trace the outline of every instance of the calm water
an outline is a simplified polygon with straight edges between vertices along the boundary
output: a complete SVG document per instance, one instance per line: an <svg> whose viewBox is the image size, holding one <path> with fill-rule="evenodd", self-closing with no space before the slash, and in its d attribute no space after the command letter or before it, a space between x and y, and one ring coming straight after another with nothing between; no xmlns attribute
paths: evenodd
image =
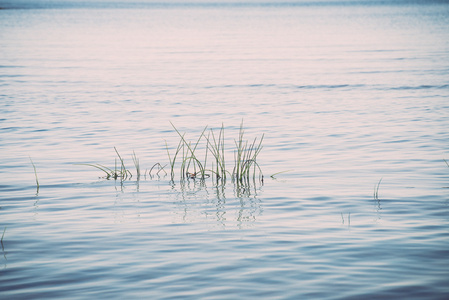
<svg viewBox="0 0 449 300"><path fill-rule="evenodd" d="M0 234L4 232L0 260L0 299L254 299L449 299L449 169L443 159L449 159L449 5L445 2L398 1L390 5L374 1L331 1L324 3L226 2L153 4L148 2L34 1L1 1L0 18ZM211 180L180 182L178 174L173 184L169 176L132 178L122 182L103 179L101 171L79 163L99 163L113 168L116 147L133 173L132 154L134 150L143 169L168 162L165 141L173 152L179 140L169 121L194 142L206 125L216 130L224 123L228 161L232 164L234 142L242 119L249 140L266 134L258 161L266 177L263 184L256 183L242 192L229 180L225 186L216 186ZM31 157L36 167L41 188L37 192ZM377 199L373 194L380 179Z"/></svg>

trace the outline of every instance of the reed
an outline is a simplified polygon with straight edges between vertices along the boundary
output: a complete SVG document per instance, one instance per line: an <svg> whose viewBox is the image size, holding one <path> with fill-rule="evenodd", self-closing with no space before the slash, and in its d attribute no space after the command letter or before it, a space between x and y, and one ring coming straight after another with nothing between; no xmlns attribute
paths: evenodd
<svg viewBox="0 0 449 300"><path fill-rule="evenodd" d="M262 145L264 134L259 140L256 136L251 142L245 139L245 133L242 120L240 126L238 136L234 141L236 148L234 151L234 166L231 173L227 168L227 161L225 157L225 131L223 123L217 133L212 129L208 130L208 126L204 127L197 139L192 142L187 140L185 133L181 133L171 121L170 123L179 137L178 143L172 152L168 146L167 141L164 141L169 162L167 172L165 168L167 164L163 166L159 163L154 164L148 173L152 178L155 173L158 177L162 171L166 175L170 174L170 181L174 183L176 172L179 171L181 183L187 180L194 179L199 179L203 181L208 178L215 179L217 185L225 185L228 175L231 176L233 182L237 184L237 189L245 189L249 186L255 186L257 181L263 183L263 174L257 159L263 147ZM114 168L110 168L100 164L80 164L96 168L105 173L107 179L119 179L122 181L133 178L132 172L128 170L122 157L115 146L114 148L117 156ZM138 181L142 173L140 162L134 150L132 157ZM201 158L199 153L205 154ZM212 157L211 162L207 159ZM205 145L201 143L205 140Z"/></svg>
<svg viewBox="0 0 449 300"><path fill-rule="evenodd" d="M185 138L185 134L181 134L175 126L170 122L172 126L180 137L183 144L186 148L186 153L183 152L183 158L181 164L181 179L189 178L197 178L204 179L210 176L205 173L205 168L207 157L206 155L204 164L199 160L195 153L200 142L204 134L207 129L207 125L203 130L197 140L195 144L192 146L191 142L187 142ZM191 172L191 165L193 169L193 172Z"/></svg>
<svg viewBox="0 0 449 300"><path fill-rule="evenodd" d="M292 170L285 170L287 171L282 171L275 173L269 176L272 178L275 179L276 177L276 175L284 173L294 171Z"/></svg>
<svg viewBox="0 0 449 300"><path fill-rule="evenodd" d="M235 165L232 174L234 180L241 183L248 180L251 174L251 169L253 169L252 173L254 180L257 172L259 175L259 179L263 182L263 175L260 167L257 161L257 157L262 149L262 144L264 136L263 134L258 143L257 136L250 145L247 139L245 142L244 138L243 121L240 126L238 140L235 140L236 150L234 153L234 157Z"/></svg>
<svg viewBox="0 0 449 300"><path fill-rule="evenodd" d="M112 179L116 180L120 178L121 181L126 180L129 176L129 180L132 176L132 173L127 169L126 168L124 162L115 146L114 148L116 153L119 159L120 163L120 168L121 169L117 168L117 159L115 159L115 164L114 169L112 169L103 165L99 164L89 164L85 163L75 164L78 165L84 165L96 168L100 170L105 173L105 178L109 180L109 179L114 178ZM133 160L135 164L137 172L137 176L139 179L140 175L140 167L139 162L133 150Z"/></svg>
<svg viewBox="0 0 449 300"><path fill-rule="evenodd" d="M222 125L217 138L216 138L212 128L206 138L207 142L207 148L206 155L209 151L215 159L215 168L212 164L212 168L210 170L216 177L217 183L220 179L223 184L226 180L226 173L230 173L226 169L225 153L224 138L224 125Z"/></svg>
<svg viewBox="0 0 449 300"><path fill-rule="evenodd" d="M128 175L130 179L132 177L132 173L127 169L124 163L124 161L120 155L115 146L114 149L120 161L120 171L119 173L122 180L126 180L128 177ZM115 168L116 170L116 175L117 173L117 168Z"/></svg>
<svg viewBox="0 0 449 300"><path fill-rule="evenodd" d="M0 241L1 241L1 242L3 246L3 240L7 227L5 227Z"/></svg>
<svg viewBox="0 0 449 300"><path fill-rule="evenodd" d="M379 192L378 194L379 190L379 187L381 183L383 178L381 178L377 184L376 186L375 184L374 191L374 200L379 201Z"/></svg>
<svg viewBox="0 0 449 300"><path fill-rule="evenodd" d="M35 165L32 159L30 158L32 157L29 157L34 170L35 177L37 189L36 188L36 193L40 192L39 191L39 187L40 188L39 182L36 169Z"/></svg>
<svg viewBox="0 0 449 300"><path fill-rule="evenodd" d="M169 159L170 171L171 181L174 181L175 172L174 171L176 160L178 155L183 147L182 138L179 142L174 154L172 159L166 140L165 142L167 153Z"/></svg>
<svg viewBox="0 0 449 300"><path fill-rule="evenodd" d="M134 151L133 152L132 159L135 167L136 169L136 173L138 181L139 180L141 175L140 168L139 160L136 155Z"/></svg>
<svg viewBox="0 0 449 300"><path fill-rule="evenodd" d="M225 132L223 123L217 134L211 128L206 136L207 125L203 130L194 144L186 140L185 133L182 133L170 122L172 126L180 138L180 140L173 156L171 155L166 142L167 153L169 158L170 164L171 179L174 180L176 158L181 154L180 170L181 180L192 179L198 178L203 180L211 176L215 178L217 184L225 184L227 175L230 174L234 182L240 185L247 185L254 184L256 179L263 183L263 174L260 166L257 161L257 158L263 148L262 144L264 135L259 139L255 138L252 142L245 140L245 133L242 120L239 130L238 138L234 140L236 148L234 152L234 167L231 173L226 168L227 165L225 157ZM197 149L203 137L206 141L206 148L203 163L199 158L197 154ZM208 169L208 153L212 154L213 160L211 165ZM249 179L252 178L252 183Z"/></svg>
<svg viewBox="0 0 449 300"><path fill-rule="evenodd" d="M94 164L80 163L75 165L84 165L93 167L98 169L102 171L106 174L105 178L107 179L114 178L115 171L108 168L102 165L98 164Z"/></svg>

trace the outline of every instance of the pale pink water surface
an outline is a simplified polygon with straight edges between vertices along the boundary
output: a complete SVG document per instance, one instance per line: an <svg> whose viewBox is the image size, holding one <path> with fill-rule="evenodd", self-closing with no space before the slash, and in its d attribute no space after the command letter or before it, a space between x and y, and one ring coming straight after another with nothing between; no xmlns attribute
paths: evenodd
<svg viewBox="0 0 449 300"><path fill-rule="evenodd" d="M381 1L274 2L264 1L205 2L97 1L23 1L0 1L0 52L0 230L3 235L0 262L0 299L238 299L447 299L449 295L449 168L443 160L449 158L449 5L444 1L397 1L389 4ZM132 157L134 151L144 172L157 163L168 164L166 142L172 154L180 139L170 122L194 142L207 124L216 132L224 125L228 166L233 167L234 145L242 119L247 139L264 136L263 148L258 159L265 179L240 190L231 180L218 187L213 180L182 182L177 171L174 183L169 176L134 176L124 181L104 179L102 171L82 164L99 164L114 168L117 147L128 168L135 174ZM40 186L38 192L30 156L36 167ZM205 152L204 139L197 151Z"/></svg>

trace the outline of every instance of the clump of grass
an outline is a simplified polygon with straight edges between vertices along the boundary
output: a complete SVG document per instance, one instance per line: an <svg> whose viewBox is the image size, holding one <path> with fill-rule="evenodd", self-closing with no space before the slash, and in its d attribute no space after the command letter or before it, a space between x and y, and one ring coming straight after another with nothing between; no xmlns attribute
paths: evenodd
<svg viewBox="0 0 449 300"><path fill-rule="evenodd" d="M35 177L37 189L36 190L36 194L40 193L39 192L39 189L40 187L38 178L36 168L34 163L32 159L31 158L30 156L30 160L34 170Z"/></svg>
<svg viewBox="0 0 449 300"><path fill-rule="evenodd" d="M166 143L168 156L170 161L171 175L173 181L174 175L175 162L178 155L182 154L180 166L181 180L198 178L203 180L212 176L216 179L217 184L225 184L227 175L231 175L233 182L240 184L250 184L251 177L254 183L256 179L263 183L263 176L261 168L257 162L257 158L262 148L263 136L259 139L255 138L252 142L244 139L243 120L240 126L238 138L234 140L236 148L234 152L234 166L232 172L226 170L224 125L222 124L217 136L211 128L209 132L206 136L207 125L203 130L195 143L188 142L183 134L171 123L171 124L181 139L173 156L171 156ZM203 138L206 140L206 149L203 163L199 158L197 154L198 145ZM209 153L213 156L213 161L210 168L207 168L208 163L207 158Z"/></svg>
<svg viewBox="0 0 449 300"><path fill-rule="evenodd" d="M208 126L204 127L199 136L194 142L187 141L185 133L181 133L170 121L170 123L180 139L176 147L173 151L169 149L167 142L165 140L165 145L169 162L169 171L164 170L167 165L163 166L159 163L154 164L148 173L152 178L155 173L158 177L162 171L166 175L170 174L171 182L174 182L177 171L179 171L181 182L192 179L198 179L202 181L208 178L212 177L215 181L217 185L224 185L228 176L231 176L233 182L238 185L237 189L256 184L256 181L263 183L263 176L262 171L257 159L263 147L262 146L264 135L259 139L255 138L251 142L245 139L245 133L242 122L239 129L238 138L233 141L236 147L234 151L234 166L231 173L227 168L227 162L225 156L225 135L223 123L217 134L211 128L208 132ZM117 157L114 168L109 168L103 165L97 164L81 164L97 168L106 174L106 179L119 179L122 181L132 178L132 172L126 168L124 160L116 148L114 147ZM132 158L135 168L138 181L141 175L141 169L140 162L133 150ZM208 161L208 155L212 157L211 161ZM199 153L205 154L201 158ZM205 139L205 145L201 144Z"/></svg>

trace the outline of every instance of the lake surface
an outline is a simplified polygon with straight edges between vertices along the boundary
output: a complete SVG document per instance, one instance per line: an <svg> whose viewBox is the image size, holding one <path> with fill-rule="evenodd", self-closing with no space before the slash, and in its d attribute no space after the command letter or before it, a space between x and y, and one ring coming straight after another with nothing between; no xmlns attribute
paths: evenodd
<svg viewBox="0 0 449 300"><path fill-rule="evenodd" d="M0 40L0 232L3 236L0 260L0 299L13 299L449 299L449 169L444 160L449 158L449 6L446 1L397 1L390 5L380 1L274 2L168 2L164 4L147 1L0 1ZM264 175L263 183L257 179L242 187L231 180L219 185L212 178L181 180L178 168L173 181L163 172L148 174L154 163L168 164L166 142L172 156L180 139L170 122L194 144L206 125L217 134L224 125L227 164L232 171L235 144L242 120L247 140L264 137L262 150L257 159ZM100 164L114 169L117 162L116 147L133 177L123 180L105 179L103 171L83 164ZM144 173L137 179L132 157L134 152ZM197 151L204 154L206 142L203 137ZM36 167L39 190L31 161Z"/></svg>

